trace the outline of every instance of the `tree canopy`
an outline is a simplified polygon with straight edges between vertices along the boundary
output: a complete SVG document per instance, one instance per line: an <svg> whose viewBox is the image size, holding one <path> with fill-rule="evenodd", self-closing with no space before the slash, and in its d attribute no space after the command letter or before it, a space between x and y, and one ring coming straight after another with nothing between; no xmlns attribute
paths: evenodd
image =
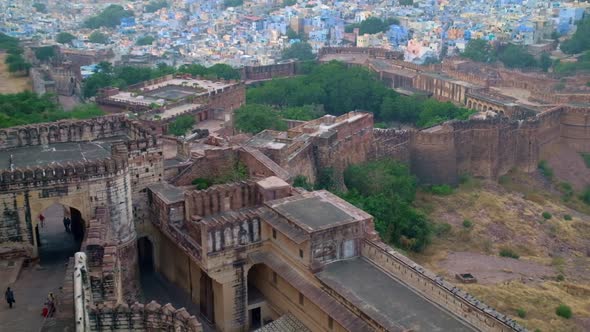
<svg viewBox="0 0 590 332"><path fill-rule="evenodd" d="M19 93L13 94L0 94L0 128L44 122L56 121L62 119L72 118L81 119L96 117L105 114L95 104L84 104L77 107L73 111L66 112L57 104L53 95L38 95L29 91Z"/></svg>
<svg viewBox="0 0 590 332"><path fill-rule="evenodd" d="M248 89L247 94L247 103L265 104L280 110L308 105L322 105L325 112L332 115L340 115L351 111L360 110L374 113L375 118L380 121L391 122L395 121L414 124L418 126L428 126L451 119L466 119L473 111L458 107L450 103L443 103L435 100L416 97L405 97L388 88L370 71L361 67L348 68L342 63L336 62L311 67L309 74L290 78L276 79Z"/></svg>
<svg viewBox="0 0 590 332"><path fill-rule="evenodd" d="M68 44L77 38L75 36L69 33L65 32L59 32L61 33L57 34L55 39L56 41L57 42L61 44Z"/></svg>
<svg viewBox="0 0 590 332"><path fill-rule="evenodd" d="M224 6L227 7L235 7L242 6L244 2L243 0L224 0Z"/></svg>
<svg viewBox="0 0 590 332"><path fill-rule="evenodd" d="M168 133L172 134L176 136L182 136L186 134L192 128L195 123L195 119L194 116L188 115L181 115L176 118L168 127Z"/></svg>
<svg viewBox="0 0 590 332"><path fill-rule="evenodd" d="M140 46L151 45L155 40L156 39L152 36L147 35L145 36L139 37L136 41L136 45Z"/></svg>
<svg viewBox="0 0 590 332"><path fill-rule="evenodd" d="M287 129L286 123L282 120L278 111L267 105L251 104L240 106L234 113L234 124L237 129L243 132L255 134L260 132L266 129L283 130Z"/></svg>
<svg viewBox="0 0 590 332"><path fill-rule="evenodd" d="M583 52L590 49L590 16L586 16L586 17L577 23L577 30L570 39L565 41L561 43L560 48L564 53L571 54L575 54Z"/></svg>
<svg viewBox="0 0 590 332"><path fill-rule="evenodd" d="M415 251L422 251L429 242L432 232L432 225L425 216L411 205L414 200L417 184L416 178L410 174L407 166L392 160L380 160L349 166L344 173L344 182L349 191L340 195L345 199L356 206L373 215L376 229L384 240L402 248Z"/></svg>
<svg viewBox="0 0 590 332"><path fill-rule="evenodd" d="M510 68L529 68L536 67L538 64L535 58L523 46L519 46L511 44L508 44L507 46L498 52L498 59L506 66Z"/></svg>
<svg viewBox="0 0 590 332"><path fill-rule="evenodd" d="M394 18L390 18L383 20L377 17L369 17L361 22L348 25L345 28L345 32L350 33L356 28L359 28L359 34L374 34L387 31L391 25L399 25L399 20Z"/></svg>
<svg viewBox="0 0 590 332"><path fill-rule="evenodd" d="M312 52L312 48L310 44L306 42L298 42L293 44L284 50L282 54L282 59L296 59L300 61L307 61L314 60L315 56Z"/></svg>
<svg viewBox="0 0 590 332"><path fill-rule="evenodd" d="M151 0L144 8L145 12L152 13L153 13L163 8L167 8L169 5L167 1L165 0Z"/></svg>
<svg viewBox="0 0 590 332"><path fill-rule="evenodd" d="M85 28L96 29L102 27L112 28L120 25L122 19L126 17L131 17L134 15L132 11L125 10L122 6L112 4L105 8L102 12L95 16L88 18L84 23Z"/></svg>
<svg viewBox="0 0 590 332"><path fill-rule="evenodd" d="M93 43L102 44L107 44L109 41L109 37L105 34L98 31L93 31L88 38L89 42Z"/></svg>
<svg viewBox="0 0 590 332"><path fill-rule="evenodd" d="M36 49L35 50L35 55L38 60L42 61L46 61L50 59L55 56L55 51L54 47L50 46L43 46L45 47L40 47Z"/></svg>
<svg viewBox="0 0 590 332"><path fill-rule="evenodd" d="M28 74L28 70L30 69L31 65L24 60L23 54L23 50L20 46L17 38L14 38L0 32L0 49L6 51L7 55L5 62L8 67L8 71L11 73L23 73Z"/></svg>
<svg viewBox="0 0 590 332"><path fill-rule="evenodd" d="M38 12L43 13L47 13L47 8L45 4L41 3L35 3L32 5Z"/></svg>
<svg viewBox="0 0 590 332"><path fill-rule="evenodd" d="M467 44L464 51L461 56L468 58L474 61L490 63L495 61L495 52L492 46L488 41L481 39L471 39Z"/></svg>

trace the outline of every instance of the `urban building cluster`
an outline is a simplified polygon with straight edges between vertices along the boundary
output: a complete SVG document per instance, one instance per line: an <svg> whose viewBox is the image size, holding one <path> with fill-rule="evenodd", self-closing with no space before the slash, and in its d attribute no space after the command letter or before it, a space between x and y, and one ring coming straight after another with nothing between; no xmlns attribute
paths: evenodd
<svg viewBox="0 0 590 332"><path fill-rule="evenodd" d="M273 64L281 61L281 51L295 43L306 40L315 52L324 47L341 46L375 47L403 51L406 60L420 63L429 58L437 58L441 55L462 51L470 39L511 42L516 44L530 46L551 43L552 32L564 35L572 32L588 7L588 2L570 2L543 0L500 0L494 1L472 0L455 1L433 0L400 1L396 0L371 1L263 0L246 0L240 7L227 7L224 1L186 0L167 0L166 6L153 12L145 12L150 1L120 1L119 5L134 13L133 17L124 17L116 28L84 29L84 21L108 6L106 1L79 1L73 4L56 1L47 1L45 14L32 7L34 1L3 1L0 5L0 30L9 35L24 39L32 39L44 45L56 44L55 36L61 32L71 33L76 37L67 47L77 50L93 51L106 49L112 51L113 61L148 63L164 62L174 64L198 62L203 64L226 63L235 67ZM355 30L353 26L371 18L377 18L389 23L380 31ZM105 44L90 43L89 36L97 30L109 36ZM149 43L137 43L141 38L149 37Z"/></svg>

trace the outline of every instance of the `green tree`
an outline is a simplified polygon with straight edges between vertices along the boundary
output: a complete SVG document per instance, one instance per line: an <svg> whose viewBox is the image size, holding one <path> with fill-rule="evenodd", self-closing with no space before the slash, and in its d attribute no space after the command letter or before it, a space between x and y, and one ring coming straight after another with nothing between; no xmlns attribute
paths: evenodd
<svg viewBox="0 0 590 332"><path fill-rule="evenodd" d="M176 136L182 136L186 134L192 128L195 123L195 118L190 115L181 115L176 118L173 122L169 124L168 129L168 133L172 134Z"/></svg>
<svg viewBox="0 0 590 332"><path fill-rule="evenodd" d="M364 34L374 34L387 31L391 25L396 24L394 25L399 25L399 20L392 18L386 19L385 21L377 17L369 17L361 22L349 25L345 27L345 31L349 33L353 32L354 28L359 28L359 34L363 35Z"/></svg>
<svg viewBox="0 0 590 332"><path fill-rule="evenodd" d="M539 61L539 65L541 69L545 72L547 72L553 63L548 52L543 52L540 57Z"/></svg>
<svg viewBox="0 0 590 332"><path fill-rule="evenodd" d="M141 37L136 40L136 45L140 46L151 45L155 40L156 39L152 36L147 35Z"/></svg>
<svg viewBox="0 0 590 332"><path fill-rule="evenodd" d="M55 39L56 41L57 42L61 44L69 44L74 40L77 38L73 35L69 33L65 32L59 32L61 33L57 34Z"/></svg>
<svg viewBox="0 0 590 332"><path fill-rule="evenodd" d="M298 42L293 44L284 50L282 54L282 59L296 59L300 61L305 61L314 60L315 56L312 52L312 48L310 44L305 42Z"/></svg>
<svg viewBox="0 0 590 332"><path fill-rule="evenodd" d="M414 4L413 1L414 0L399 0L399 4L403 6L412 6Z"/></svg>
<svg viewBox="0 0 590 332"><path fill-rule="evenodd" d="M235 7L242 6L244 2L243 0L224 0L224 6L227 7Z"/></svg>
<svg viewBox="0 0 590 332"><path fill-rule="evenodd" d="M220 63L218 63L208 68L208 73L214 75L214 77L227 80L238 79L240 79L240 75L239 71L229 65Z"/></svg>
<svg viewBox="0 0 590 332"><path fill-rule="evenodd" d="M288 119L294 120L307 121L315 119L320 117L324 115L323 110L319 107L312 105L306 105L298 107L291 107L281 110L280 114L283 118Z"/></svg>
<svg viewBox="0 0 590 332"><path fill-rule="evenodd" d="M38 60L42 61L46 61L50 59L55 56L55 51L54 47L50 46L43 46L45 47L40 47L36 49L35 50L35 55Z"/></svg>
<svg viewBox="0 0 590 332"><path fill-rule="evenodd" d="M519 46L510 44L504 48L498 55L499 60L506 66L510 68L529 68L537 66L537 62L535 59L523 46Z"/></svg>
<svg viewBox="0 0 590 332"><path fill-rule="evenodd" d="M471 39L467 44L464 51L461 55L462 56L478 62L485 62L489 63L495 61L495 53L493 48L490 43L482 39Z"/></svg>
<svg viewBox="0 0 590 332"><path fill-rule="evenodd" d="M571 54L581 53L582 52L590 49L590 16L586 16L586 17L577 23L577 30L570 39L565 41L561 43L560 48L564 53Z"/></svg>
<svg viewBox="0 0 590 332"><path fill-rule="evenodd" d="M283 7L292 6L296 4L297 2L297 0L282 0L282 5Z"/></svg>
<svg viewBox="0 0 590 332"><path fill-rule="evenodd" d="M149 13L153 13L163 8L168 8L169 6L168 2L165 0L151 0L144 8L145 12Z"/></svg>
<svg viewBox="0 0 590 332"><path fill-rule="evenodd" d="M422 213L411 206L416 192L416 179L409 172L408 168L404 165L391 160L382 160L349 166L344 173L344 181L349 191L341 196L349 202L373 215L376 229L384 240L397 246L416 251L422 251L429 242L433 231L432 225Z"/></svg>
<svg viewBox="0 0 590 332"><path fill-rule="evenodd" d="M112 28L120 25L122 19L126 17L132 17L134 12L125 10L122 6L113 4L105 8L102 12L95 16L88 18L84 23L85 28L96 29L103 27Z"/></svg>
<svg viewBox="0 0 590 332"><path fill-rule="evenodd" d="M280 119L279 112L273 110L270 106L254 104L246 104L236 110L234 114L234 124L236 128L243 132L254 134L256 134L266 129L283 130L287 129L285 122Z"/></svg>
<svg viewBox="0 0 590 332"><path fill-rule="evenodd" d="M103 44L107 44L109 41L109 37L105 34L102 33L98 31L93 31L90 35L88 39L91 43Z"/></svg>
<svg viewBox="0 0 590 332"><path fill-rule="evenodd" d="M38 12L43 13L47 13L47 9L45 4L41 3L34 3L33 6L36 10Z"/></svg>

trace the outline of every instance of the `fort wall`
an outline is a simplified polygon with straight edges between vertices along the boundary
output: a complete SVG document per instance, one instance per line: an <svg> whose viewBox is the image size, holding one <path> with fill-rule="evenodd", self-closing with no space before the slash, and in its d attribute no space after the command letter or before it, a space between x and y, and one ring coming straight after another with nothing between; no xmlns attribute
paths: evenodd
<svg viewBox="0 0 590 332"><path fill-rule="evenodd" d="M443 278L430 272L406 257L398 253L393 249L381 242L369 241L363 241L360 254L393 276L431 301L451 312L479 330L489 332L526 331L518 326L513 320L489 307L464 291L443 280Z"/></svg>

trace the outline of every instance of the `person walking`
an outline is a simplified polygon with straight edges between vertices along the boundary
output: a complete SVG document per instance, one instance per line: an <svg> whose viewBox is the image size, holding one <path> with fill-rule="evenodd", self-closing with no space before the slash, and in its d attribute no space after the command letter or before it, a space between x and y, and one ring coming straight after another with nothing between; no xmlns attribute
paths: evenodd
<svg viewBox="0 0 590 332"><path fill-rule="evenodd" d="M56 307L55 302L55 298L52 292L51 291L48 295L47 300L48 313L48 317L52 317L55 311Z"/></svg>
<svg viewBox="0 0 590 332"><path fill-rule="evenodd" d="M10 287L7 287L7 289L5 293L5 298L8 304L9 304L9 308L11 308L13 307L13 303L15 303L14 294Z"/></svg>
<svg viewBox="0 0 590 332"><path fill-rule="evenodd" d="M65 231L69 233L71 232L71 227L70 229L71 222L69 218L68 217L64 217L63 219L63 223L65 228Z"/></svg>
<svg viewBox="0 0 590 332"><path fill-rule="evenodd" d="M44 222L45 218L43 214L41 214L40 213L39 218L41 225L42 229L44 226Z"/></svg>

